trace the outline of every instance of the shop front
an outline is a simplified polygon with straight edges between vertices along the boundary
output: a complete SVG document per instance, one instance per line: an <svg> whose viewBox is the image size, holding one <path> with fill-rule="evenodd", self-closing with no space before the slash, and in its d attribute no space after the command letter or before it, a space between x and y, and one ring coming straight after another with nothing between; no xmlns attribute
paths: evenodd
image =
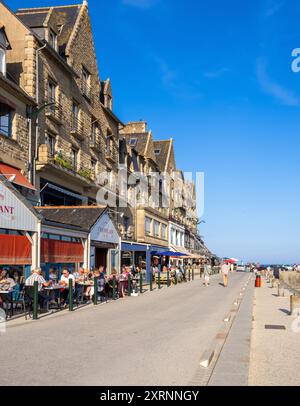
<svg viewBox="0 0 300 406"><path fill-rule="evenodd" d="M89 240L90 253L89 256L89 269L99 269L102 265L106 270L109 275L114 268L119 274L120 270L120 246L121 244L119 235L117 229L114 224L107 211L105 211L92 227L90 231Z"/></svg>
<svg viewBox="0 0 300 406"><path fill-rule="evenodd" d="M52 206L48 207L38 207L37 209L43 217L43 221L41 245L41 259L44 270L48 273L50 268L59 271L65 266L72 272L80 267L93 271L103 265L109 274L114 267L119 272L120 264L120 260L119 255L120 249L120 238L116 229L108 214L107 208L96 206Z"/></svg>
<svg viewBox="0 0 300 406"><path fill-rule="evenodd" d="M166 250L166 247L161 247L163 246L141 244L134 242L122 242L121 265L124 266L135 267L135 268L139 267L143 275L144 280L150 281L151 267L158 265L158 259L157 254Z"/></svg>
<svg viewBox="0 0 300 406"><path fill-rule="evenodd" d="M122 242L121 262L121 266L127 266L133 268L138 268L141 270L144 281L147 277L148 273L148 266L150 271L151 257L151 245L140 244L133 242L134 243L126 242Z"/></svg>
<svg viewBox="0 0 300 406"><path fill-rule="evenodd" d="M37 213L33 207L9 181L5 177L0 175L0 269L3 268L7 269L11 275L18 273L19 277L25 277L29 274L31 269L39 267L40 263L40 244L41 216Z"/></svg>
<svg viewBox="0 0 300 406"><path fill-rule="evenodd" d="M80 267L84 265L84 248L86 244L88 236L87 232L60 227L45 221L42 227L41 250L41 266L47 278L51 269L60 277L63 268L67 268L72 273Z"/></svg>

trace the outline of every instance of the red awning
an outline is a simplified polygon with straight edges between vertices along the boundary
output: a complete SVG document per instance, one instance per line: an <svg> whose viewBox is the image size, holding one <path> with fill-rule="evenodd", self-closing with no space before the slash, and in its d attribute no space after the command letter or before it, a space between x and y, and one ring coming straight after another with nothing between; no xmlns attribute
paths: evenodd
<svg viewBox="0 0 300 406"><path fill-rule="evenodd" d="M31 244L27 237L25 236L10 235L6 235L0 234L0 265L27 265L31 264Z"/></svg>
<svg viewBox="0 0 300 406"><path fill-rule="evenodd" d="M79 263L83 262L83 258L84 252L82 244L80 243L67 242L63 241L48 239L41 239L41 263Z"/></svg>
<svg viewBox="0 0 300 406"><path fill-rule="evenodd" d="M32 185L26 178L24 175L22 175L20 170L18 169L2 163L0 163L0 173L4 175L8 181L12 176L16 177L12 181L14 184L27 188L27 189L36 190Z"/></svg>

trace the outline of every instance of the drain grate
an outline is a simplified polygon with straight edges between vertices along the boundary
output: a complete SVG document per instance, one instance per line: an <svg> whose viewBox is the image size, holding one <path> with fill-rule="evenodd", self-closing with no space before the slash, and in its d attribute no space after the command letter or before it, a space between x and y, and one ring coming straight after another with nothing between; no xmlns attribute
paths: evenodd
<svg viewBox="0 0 300 406"><path fill-rule="evenodd" d="M270 330L286 330L286 327L283 325L265 325L265 329Z"/></svg>

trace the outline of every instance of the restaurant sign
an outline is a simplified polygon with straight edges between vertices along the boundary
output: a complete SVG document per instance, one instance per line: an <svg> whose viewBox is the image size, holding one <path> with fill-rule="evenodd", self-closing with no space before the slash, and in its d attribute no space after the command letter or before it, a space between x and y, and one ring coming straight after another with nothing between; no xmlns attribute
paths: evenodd
<svg viewBox="0 0 300 406"><path fill-rule="evenodd" d="M5 229L15 230L30 231L34 232L37 231L37 218L34 214L24 202L18 198L18 192L14 192L6 187L4 183L0 182L0 228Z"/></svg>
<svg viewBox="0 0 300 406"><path fill-rule="evenodd" d="M115 227L108 214L105 213L104 215L100 217L100 218L93 227L91 231L91 240L95 241L102 242L117 244L119 243L119 236L117 231Z"/></svg>

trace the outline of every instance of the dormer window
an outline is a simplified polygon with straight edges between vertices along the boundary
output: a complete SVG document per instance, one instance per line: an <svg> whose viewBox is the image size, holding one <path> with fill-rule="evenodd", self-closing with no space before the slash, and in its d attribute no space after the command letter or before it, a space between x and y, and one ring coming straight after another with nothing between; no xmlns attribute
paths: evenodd
<svg viewBox="0 0 300 406"><path fill-rule="evenodd" d="M85 97L90 98L90 76L91 76L88 70L84 67L82 67L82 92Z"/></svg>
<svg viewBox="0 0 300 406"><path fill-rule="evenodd" d="M129 146L134 147L136 147L137 143L137 138L130 138L129 142Z"/></svg>
<svg viewBox="0 0 300 406"><path fill-rule="evenodd" d="M5 32L4 27L3 27L1 28L0 29L0 73L5 76L6 76L6 51L9 49L11 49L8 39Z"/></svg>
<svg viewBox="0 0 300 406"><path fill-rule="evenodd" d="M154 155L158 155L156 156L160 155L161 150L159 149L155 149L154 153L156 154Z"/></svg>
<svg viewBox="0 0 300 406"><path fill-rule="evenodd" d="M53 49L55 49L57 52L57 35L54 31L50 29L49 36L49 42Z"/></svg>

